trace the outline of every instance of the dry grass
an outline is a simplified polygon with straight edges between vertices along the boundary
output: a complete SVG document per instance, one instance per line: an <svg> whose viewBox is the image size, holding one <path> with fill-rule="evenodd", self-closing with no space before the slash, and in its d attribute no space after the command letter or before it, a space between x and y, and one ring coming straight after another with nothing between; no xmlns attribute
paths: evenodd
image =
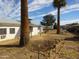
<svg viewBox="0 0 79 59"><path fill-rule="evenodd" d="M37 51L34 50L32 49L35 49L35 47L37 47L39 44L41 45L41 49L45 50L47 46L43 46L49 42L47 42L49 40L50 42L53 42L55 39L65 39L65 38L69 38L74 36L73 34L70 33L63 33L59 35L58 34L56 34L56 30L53 31L51 32L50 30L48 33L45 34L43 33L41 34L41 36L40 35L34 36L32 38L31 37L29 43L27 44L28 45L22 48L19 48L19 47L13 47L12 49L11 47L0 47L0 59L37 59L38 58L38 54ZM40 54L40 59L46 59L47 58L48 59L49 58L49 56L45 57L45 54L48 55L49 50L41 54ZM53 56L56 55L54 53L53 50L50 50L52 52L50 53L51 55L50 55L51 58L50 59L53 59ZM8 44L9 43L9 44L13 44L14 43L15 44L17 42L17 39L16 42L13 40L13 41L9 41L6 44ZM54 45L51 43L51 45ZM60 59L60 58L57 58L57 59ZM10 43L10 42L12 42ZM2 43L3 44L3 43ZM33 50L33 51L32 51Z"/></svg>
<svg viewBox="0 0 79 59"><path fill-rule="evenodd" d="M60 57L68 59L79 59L79 43L77 43L73 41L65 41L64 47L62 49L60 53ZM79 42L79 41L78 40L78 42Z"/></svg>
<svg viewBox="0 0 79 59"><path fill-rule="evenodd" d="M0 45L19 45L19 40L21 39L10 39L8 40L0 41Z"/></svg>

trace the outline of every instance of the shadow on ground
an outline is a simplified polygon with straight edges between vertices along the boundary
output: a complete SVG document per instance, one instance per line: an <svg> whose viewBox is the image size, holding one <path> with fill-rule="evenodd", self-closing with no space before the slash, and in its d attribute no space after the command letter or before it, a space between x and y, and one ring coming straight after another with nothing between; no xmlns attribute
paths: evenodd
<svg viewBox="0 0 79 59"><path fill-rule="evenodd" d="M79 36L76 36L71 38L67 38L64 40L73 41L79 41Z"/></svg>

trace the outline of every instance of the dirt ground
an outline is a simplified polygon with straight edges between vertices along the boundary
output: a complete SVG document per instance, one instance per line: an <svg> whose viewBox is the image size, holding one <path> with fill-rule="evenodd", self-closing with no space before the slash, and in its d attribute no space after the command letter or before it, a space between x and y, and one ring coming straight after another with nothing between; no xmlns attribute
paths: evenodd
<svg viewBox="0 0 79 59"><path fill-rule="evenodd" d="M67 33L62 33L59 35L55 33L57 32L53 31L51 32L50 30L49 32L45 34L43 32L40 36L40 34L36 36L30 37L29 44L28 42L27 46L20 48L22 47L0 47L0 59L38 59L38 52L39 51L32 51L33 48L32 47L33 44L36 44L34 46L38 45L39 43L40 45L46 40L50 40L51 41L55 39L68 39L66 38L70 39L68 38L72 39L72 37L76 36L70 33L65 32ZM78 55L79 57L79 49L78 51L79 47L78 43L79 41L68 40L64 40L64 42L65 42L63 47L61 51L60 52L60 56L59 57L61 58L55 58L58 59L79 59ZM54 50L51 50L50 54L51 52L50 58L48 57L50 56L46 57L45 58L44 54L47 54L48 51L41 55L39 55L41 57L39 59L49 59L53 59L54 53L52 52ZM14 40L12 41L7 41L7 43L4 44L12 44L14 43L15 45L15 42L18 42L18 40ZM5 43L1 42L0 43L0 44L4 43L3 44ZM67 52L70 51L71 50L71 52ZM42 48L43 49L46 47ZM77 39L79 39L78 37Z"/></svg>
<svg viewBox="0 0 79 59"><path fill-rule="evenodd" d="M21 39L12 39L8 40L0 41L0 45L19 45L19 40Z"/></svg>

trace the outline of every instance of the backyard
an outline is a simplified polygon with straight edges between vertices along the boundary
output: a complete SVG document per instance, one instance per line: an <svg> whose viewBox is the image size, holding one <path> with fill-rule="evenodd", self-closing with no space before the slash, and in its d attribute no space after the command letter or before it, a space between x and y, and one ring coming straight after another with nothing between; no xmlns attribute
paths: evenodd
<svg viewBox="0 0 79 59"><path fill-rule="evenodd" d="M52 30L54 31L49 31L49 32L45 34L43 32L40 36L40 34L36 36L30 37L30 39L27 45L28 46L22 47L24 48L18 47L0 47L0 59L79 59L79 39L78 41L79 37L76 37L75 35L68 32L64 33L66 32L59 34L55 34L56 30ZM5 43L7 44L14 44L12 43L16 44L14 43L19 41L15 40L16 41L13 40L11 41L10 42L10 43L8 42L10 41L6 41L9 43Z"/></svg>

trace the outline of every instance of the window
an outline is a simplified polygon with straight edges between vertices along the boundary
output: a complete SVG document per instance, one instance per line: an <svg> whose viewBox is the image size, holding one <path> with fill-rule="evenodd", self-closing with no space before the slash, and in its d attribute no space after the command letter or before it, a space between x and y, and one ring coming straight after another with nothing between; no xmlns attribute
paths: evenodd
<svg viewBox="0 0 79 59"><path fill-rule="evenodd" d="M0 28L0 35L2 35L6 34L7 30L6 32L6 28Z"/></svg>
<svg viewBox="0 0 79 59"><path fill-rule="evenodd" d="M1 39L3 39L7 36L3 35L2 34Z"/></svg>
<svg viewBox="0 0 79 59"><path fill-rule="evenodd" d="M14 34L15 32L15 28L10 28L10 34Z"/></svg>

